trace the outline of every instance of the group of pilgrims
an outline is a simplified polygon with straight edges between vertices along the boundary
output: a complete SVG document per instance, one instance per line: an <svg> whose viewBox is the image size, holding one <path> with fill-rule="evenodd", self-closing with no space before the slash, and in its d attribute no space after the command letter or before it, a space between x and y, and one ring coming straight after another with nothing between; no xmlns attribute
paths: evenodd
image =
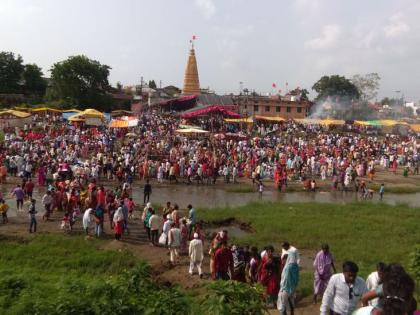
<svg viewBox="0 0 420 315"><path fill-rule="evenodd" d="M107 221L117 241L123 241L136 217L141 221L145 235L152 245L169 249L170 264L179 264L181 255L188 256L190 261L188 272L192 276L196 268L199 278L208 277L215 280L234 280L264 287L267 303L276 307L281 315L295 314L295 303L301 265L299 251L287 241L283 242L278 256L271 245L259 250L255 247L230 244L227 230L206 235L193 206L189 204L186 211L169 202L161 209L151 204L152 183L216 185L220 176L225 184L242 180L249 180L262 186L262 181L273 180L277 189L284 190L290 181L301 181L306 189L316 191L316 180L331 182L331 189L367 191L366 183L360 177L374 177L376 169L381 168L396 173L402 167L404 176L419 175L420 143L416 134L399 135L395 134L378 135L334 130L321 126L299 124L293 121L268 125L260 124L239 132L239 126L224 124L222 118L212 124L213 135L209 137L189 137L176 133L180 122L175 117L149 112L140 117L138 126L126 130L101 127L76 126L65 122L57 116L34 117L33 124L20 131L5 129L5 142L0 143L0 183L6 183L11 179L19 181L9 192L16 198L17 211L23 211L24 199L29 200L29 232L37 232L37 209L42 208L42 220L49 221L55 211L62 212L61 229L71 231L79 220L85 234L100 237L107 230L104 226ZM365 281L357 276L358 266L352 261L345 262L338 274L328 244L323 244L314 261L314 303L321 299L320 315L374 314L411 315L416 308L413 280L400 265L379 263L377 270ZM144 185L143 205L136 205L133 199L133 185ZM33 194L35 185L46 188L39 208ZM7 204L0 192L0 207L3 223L7 223ZM209 261L209 274L205 275L202 264L206 256ZM208 122L199 120L193 123L208 129ZM217 136L231 131L236 131L236 137ZM132 138L126 136L127 132L137 135ZM365 306L357 310L360 301Z"/></svg>

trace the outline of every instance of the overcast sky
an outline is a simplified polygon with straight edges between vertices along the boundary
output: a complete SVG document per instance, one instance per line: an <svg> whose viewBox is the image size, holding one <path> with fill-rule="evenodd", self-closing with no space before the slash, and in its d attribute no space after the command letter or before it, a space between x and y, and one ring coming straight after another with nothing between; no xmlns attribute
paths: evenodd
<svg viewBox="0 0 420 315"><path fill-rule="evenodd" d="M379 97L397 95L395 91L401 90L407 100L420 100L420 1L416 0L183 0L116 0L0 0L0 50L11 51L21 55L26 63L37 63L48 77L52 63L66 59L69 55L84 54L112 67L110 78L112 85L119 81L126 85L138 84L142 75L146 79L162 80L163 86L172 84L181 87L189 48L189 40L193 35L197 35L196 49L201 86L211 88L220 93L239 92L239 81L244 82L243 86L264 93L273 92L272 83L277 83L277 89L285 90L285 83L289 82L289 89L298 86L309 89L323 75L339 74L349 76L377 71L382 78Z"/></svg>

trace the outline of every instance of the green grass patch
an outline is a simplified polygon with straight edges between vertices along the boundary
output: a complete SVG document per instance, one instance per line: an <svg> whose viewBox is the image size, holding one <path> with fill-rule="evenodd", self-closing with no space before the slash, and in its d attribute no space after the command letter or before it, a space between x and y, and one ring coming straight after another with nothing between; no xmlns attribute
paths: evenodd
<svg viewBox="0 0 420 315"><path fill-rule="evenodd" d="M385 183L385 194L387 193L402 194L411 193L415 193L420 192L420 186L387 186ZM369 184L368 188L373 189L373 190L378 192L380 187L380 184Z"/></svg>
<svg viewBox="0 0 420 315"><path fill-rule="evenodd" d="M355 203L349 204L289 203L276 202L274 203L252 203L238 208L199 209L199 215L203 220L210 221L233 217L240 221L251 224L255 232L234 239L237 243L255 245L260 248L272 243L278 251L282 241L287 240L298 248L318 251L322 243L328 243L339 267L344 260L354 260L359 266L361 276L365 277L374 270L377 262L382 261L387 263L398 262L408 267L408 254L413 251L416 244L420 243L420 230L417 225L420 220L420 208L410 208L405 205L390 206L385 204ZM305 280L301 282L299 289L302 295L312 292L312 281Z"/></svg>
<svg viewBox="0 0 420 315"><path fill-rule="evenodd" d="M44 235L40 234L35 237L27 240L19 239L0 239L0 314L135 314L190 314L193 308L188 297L175 288L166 288L155 283L151 276L149 266L139 261L127 251L108 251L99 249L100 241L90 239L86 240L80 236Z"/></svg>

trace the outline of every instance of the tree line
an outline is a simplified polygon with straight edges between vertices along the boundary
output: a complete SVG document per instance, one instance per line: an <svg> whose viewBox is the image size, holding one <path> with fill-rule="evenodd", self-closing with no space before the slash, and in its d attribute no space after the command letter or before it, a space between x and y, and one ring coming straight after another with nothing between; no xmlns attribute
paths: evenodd
<svg viewBox="0 0 420 315"><path fill-rule="evenodd" d="M116 107L111 93L124 93L120 82L115 89L110 85L108 79L111 67L82 55L70 56L65 60L54 63L49 70L50 78L46 78L41 68L35 64L24 64L22 56L9 52L0 52L0 105L12 105L4 100L4 95L23 95L26 102L32 104L46 103L64 108L69 107L77 107L81 108L92 107L104 110ZM317 94L313 101L318 104L325 102L339 103L341 113L327 113L332 115L337 114L351 118L370 118L377 114L373 109L368 106L368 102L376 98L379 87L380 77L376 72L363 75L356 75L349 79L339 75L323 76L311 87ZM298 88L291 91L291 95L300 95L302 99L308 100L309 91ZM402 106L402 100L385 98L381 103L393 106ZM148 87L157 88L156 82L151 80Z"/></svg>
<svg viewBox="0 0 420 315"><path fill-rule="evenodd" d="M0 94L7 98L8 95L24 95L24 99L27 103L34 104L46 102L56 105L58 107L77 107L81 108L92 107L100 109L105 109L112 106L113 100L111 94L117 90L110 85L108 79L111 67L102 64L83 55L72 56L63 61L54 63L50 70L50 78L46 78L41 68L35 64L24 64L22 56L9 52L0 52ZM11 105L2 103L0 98L0 105Z"/></svg>

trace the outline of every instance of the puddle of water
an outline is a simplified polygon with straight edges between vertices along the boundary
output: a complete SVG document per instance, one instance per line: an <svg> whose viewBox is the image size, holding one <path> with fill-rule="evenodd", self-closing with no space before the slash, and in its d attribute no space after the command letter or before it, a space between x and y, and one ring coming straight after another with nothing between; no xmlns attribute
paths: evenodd
<svg viewBox="0 0 420 315"><path fill-rule="evenodd" d="M163 205L168 201L179 204L180 209L186 209L187 205L191 204L196 208L209 208L242 206L255 201L270 201L299 202L334 203L342 204L360 201L360 196L352 192L343 192L339 191L331 192L296 192L284 193L276 191L265 191L261 199L257 192L253 193L238 193L228 192L216 186L176 185L163 187L153 187L153 192L151 196L151 202ZM362 202L384 203L392 205L401 204L406 204L411 207L420 207L420 193L406 194L396 194L386 193L382 202L376 194L372 200ZM16 215L16 201L8 195L13 186L9 185L2 185L0 189L10 208L8 215L12 216ZM137 205L143 205L143 185L135 185L133 189L133 199ZM38 212L43 213L41 199L45 191L45 187L36 187L33 195L37 202L37 208Z"/></svg>

